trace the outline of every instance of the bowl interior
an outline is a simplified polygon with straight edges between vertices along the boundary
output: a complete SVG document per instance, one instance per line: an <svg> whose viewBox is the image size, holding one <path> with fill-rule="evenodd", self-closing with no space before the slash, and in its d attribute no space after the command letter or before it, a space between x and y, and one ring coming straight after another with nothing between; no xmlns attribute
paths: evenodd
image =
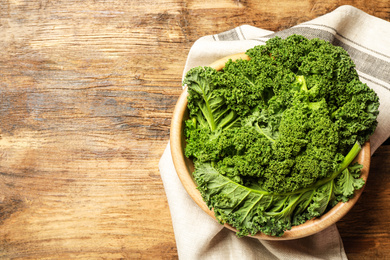
<svg viewBox="0 0 390 260"><path fill-rule="evenodd" d="M212 210L209 209L203 200L195 182L192 177L193 167L193 162L184 155L185 141L184 131L185 121L188 117L187 104L187 91L185 88L177 103L173 114L171 126L170 141L172 157L178 176L187 192L190 196L197 204L205 212L217 221ZM303 224L297 226L293 226L291 230L285 231L284 235L280 237L275 237L259 233L251 237L266 240L287 240L300 238L314 234L325 229L340 220L353 206L356 203L363 191L364 187L354 193L354 197L347 202L340 202L323 216L307 221ZM366 181L369 173L370 161L370 142L368 141L363 145L361 150L356 159L363 167L361 171L361 177ZM230 59L234 60L239 59L249 59L247 55L243 54L237 54L225 57L209 65L218 70L223 68L225 63ZM226 227L234 231L238 231L228 224L225 224Z"/></svg>

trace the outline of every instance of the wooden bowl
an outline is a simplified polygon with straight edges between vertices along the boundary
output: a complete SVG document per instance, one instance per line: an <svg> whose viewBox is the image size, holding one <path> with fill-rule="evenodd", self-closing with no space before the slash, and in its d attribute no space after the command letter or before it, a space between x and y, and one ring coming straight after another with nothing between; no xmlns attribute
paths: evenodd
<svg viewBox="0 0 390 260"><path fill-rule="evenodd" d="M186 144L184 133L184 121L188 118L187 103L187 92L185 88L176 105L173 115L171 126L170 141L172 157L176 171L185 189L198 206L217 221L212 210L209 209L203 200L200 193L197 189L197 186L192 177L193 168L193 164L191 160L185 157L184 152L184 148ZM354 197L347 202L340 202L328 212L320 217L307 221L303 224L297 226L293 226L291 230L285 231L284 235L280 237L271 236L260 233L250 237L266 240L290 240L305 237L316 233L325 229L340 220L352 208L359 198L363 191L364 187L354 193ZM356 159L363 167L361 171L361 177L366 181L369 173L370 161L370 143L366 141ZM239 59L250 59L246 54L235 54L221 59L213 63L209 66L219 70L223 68L225 63L230 59L234 60ZM226 227L234 231L238 231L228 224L225 224Z"/></svg>

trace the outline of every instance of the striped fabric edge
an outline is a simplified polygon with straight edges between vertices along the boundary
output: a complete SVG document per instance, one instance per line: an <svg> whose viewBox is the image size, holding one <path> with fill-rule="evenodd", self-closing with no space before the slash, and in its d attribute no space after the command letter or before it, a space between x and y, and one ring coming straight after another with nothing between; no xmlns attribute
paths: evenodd
<svg viewBox="0 0 390 260"><path fill-rule="evenodd" d="M242 31L241 26L218 34L214 34L213 37L214 41L233 41L246 40L244 33Z"/></svg>
<svg viewBox="0 0 390 260"><path fill-rule="evenodd" d="M330 26L322 24L305 23L299 26L301 27L308 26L312 28L314 27L318 27L324 30L329 30L335 34L335 37L338 37L343 39L349 43L349 44L354 46L357 48L359 48L368 53L379 55L379 56L389 60L390 62L390 56L375 50L369 48L345 36L341 34L334 28Z"/></svg>

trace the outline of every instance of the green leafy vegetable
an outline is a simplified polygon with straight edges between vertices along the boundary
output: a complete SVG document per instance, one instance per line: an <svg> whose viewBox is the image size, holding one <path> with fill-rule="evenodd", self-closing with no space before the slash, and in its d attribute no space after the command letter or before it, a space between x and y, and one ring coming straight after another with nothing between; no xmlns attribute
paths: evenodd
<svg viewBox="0 0 390 260"><path fill-rule="evenodd" d="M185 129L187 144L185 150L186 156L193 159L195 165L194 178L207 205L214 210L217 219L222 223L229 223L237 229L240 236L262 232L269 235L280 236L287 230L312 218L320 216L339 201L346 201L365 184L360 177L361 165L351 163L361 148L360 144L368 140L376 128L379 103L378 97L375 92L359 80L354 64L345 50L318 39L309 40L300 35L293 35L285 39L271 38L264 46L257 46L247 51L250 60L228 61L220 72L208 67L195 67L188 72L183 82L188 88L188 101L189 117Z"/></svg>

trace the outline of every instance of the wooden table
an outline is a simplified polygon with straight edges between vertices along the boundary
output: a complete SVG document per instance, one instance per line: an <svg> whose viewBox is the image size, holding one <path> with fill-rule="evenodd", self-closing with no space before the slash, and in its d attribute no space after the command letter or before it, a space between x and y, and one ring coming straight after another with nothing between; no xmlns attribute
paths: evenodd
<svg viewBox="0 0 390 260"><path fill-rule="evenodd" d="M180 93L181 75L189 49L196 39L204 35L222 32L244 23L275 31L281 30L324 14L343 4L351 4L371 14L390 21L390 4L388 0L326 1L272 1L238 0L194 1L172 0L144 1L85 0L81 1L3 0L0 4L0 200L0 259L94 259L98 258L149 259L176 259L177 254L169 210L157 165L169 138L170 118L176 101ZM382 145L374 156L368 184L358 204L338 225L348 256L352 259L374 259L390 257L389 223L390 213L390 145Z"/></svg>

